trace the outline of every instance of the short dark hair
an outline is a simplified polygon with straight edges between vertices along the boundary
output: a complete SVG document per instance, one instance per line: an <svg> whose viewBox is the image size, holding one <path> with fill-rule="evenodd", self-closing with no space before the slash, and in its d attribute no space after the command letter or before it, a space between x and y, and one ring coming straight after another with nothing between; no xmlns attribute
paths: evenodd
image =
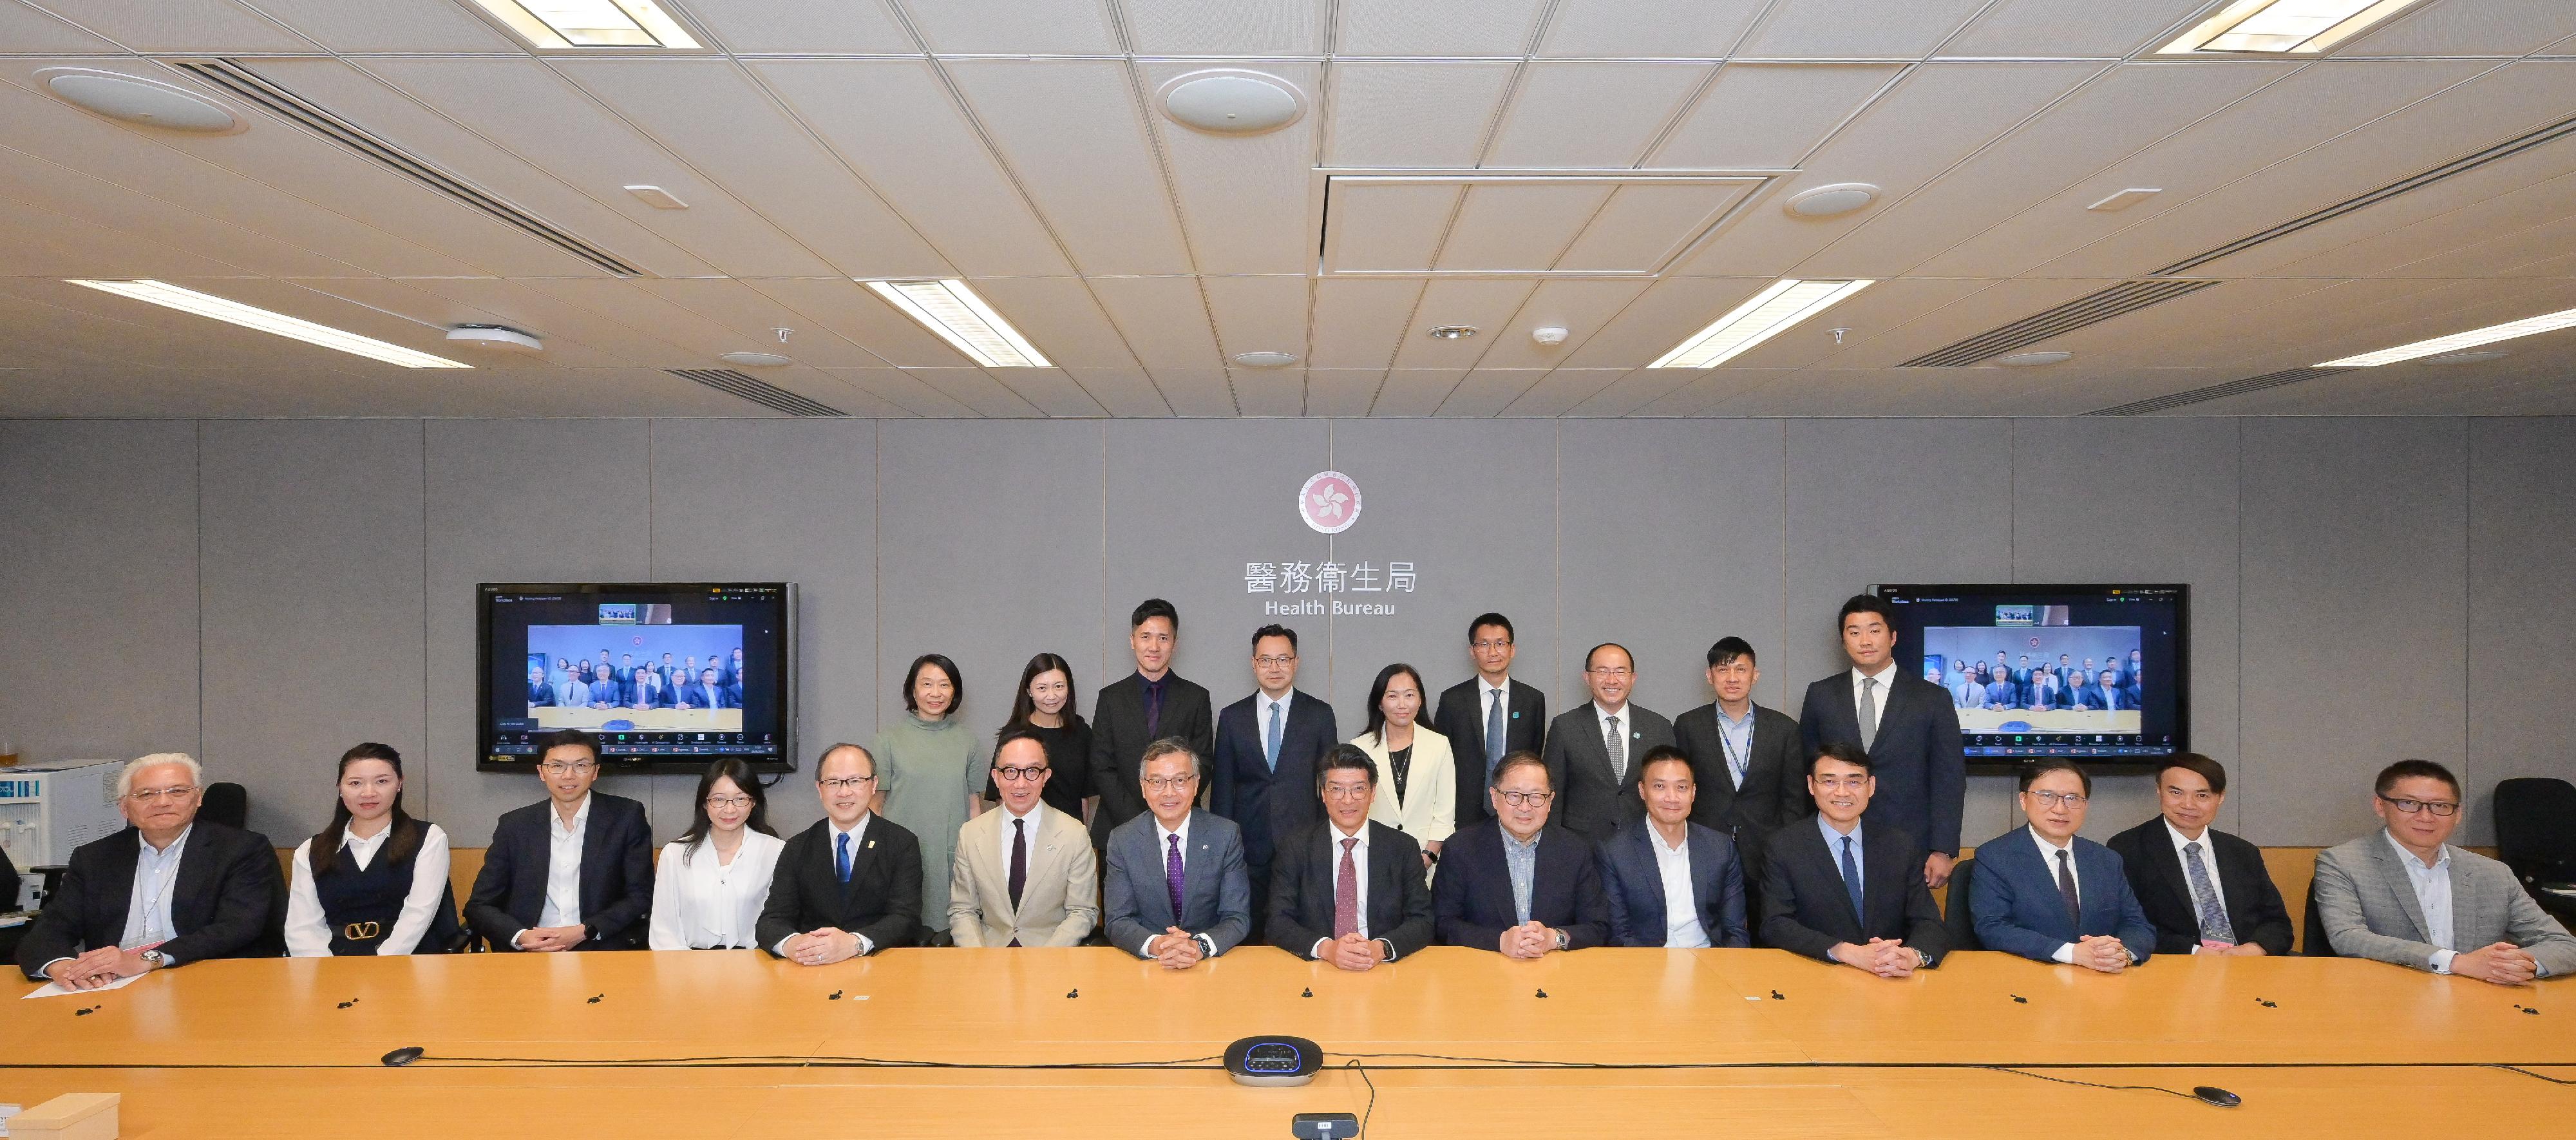
<svg viewBox="0 0 2576 1140"><path fill-rule="evenodd" d="M1131 630L1142 625L1150 618L1161 617L1170 622L1176 636L1179 628L1178 613L1171 603L1161 598L1150 598L1136 605L1131 614Z"/></svg>
<svg viewBox="0 0 2576 1140"><path fill-rule="evenodd" d="M1583 659L1583 668L1587 671L1591 668L1594 657L1602 650L1608 648L1619 648L1623 654L1630 657L1630 669L1635 669L1635 661L1633 653L1624 646L1615 642L1605 642L1595 646L1587 652Z"/></svg>
<svg viewBox="0 0 2576 1140"><path fill-rule="evenodd" d="M2450 787L2455 798L2461 794L2461 785L2453 773L2445 766L2433 761L2409 758L2398 761L2381 770L2376 779L2374 787L2375 794L2385 796L2398 780L2408 778L2427 778L2439 780Z"/></svg>
<svg viewBox="0 0 2576 1140"><path fill-rule="evenodd" d="M823 779L822 773L830 755L846 748L867 759L870 779L876 775L877 762L871 751L865 747L854 743L841 742L827 746L817 754L816 769L816 783L821 783Z"/></svg>
<svg viewBox="0 0 2576 1140"><path fill-rule="evenodd" d="M1544 760L1535 752L1521 750L1507 753L1497 763L1489 781L1489 787L1498 787L1509 772L1524 767L1536 767L1547 780L1553 791L1553 779Z"/></svg>
<svg viewBox="0 0 2576 1140"><path fill-rule="evenodd" d="M2017 791L2028 792L2037 780L2050 772L2063 771L2072 773L2078 777L2084 794L2089 797L2092 790L2092 782L2090 776L2082 767L2071 760L2060 758L2048 758L2029 762L2022 767L2018 775Z"/></svg>
<svg viewBox="0 0 2576 1140"><path fill-rule="evenodd" d="M1354 770L1364 772L1372 788L1378 783L1378 768L1373 758L1364 750L1353 744L1345 743L1336 746L1318 765L1316 781L1319 796L1330 773L1337 770Z"/></svg>
<svg viewBox="0 0 2576 1140"><path fill-rule="evenodd" d="M538 755L541 759L545 753L559 747L579 746L589 751L595 763L600 757L599 744L595 736L578 728L565 728L557 731L545 738L540 746Z"/></svg>
<svg viewBox="0 0 2576 1140"><path fill-rule="evenodd" d="M943 716L953 717L961 709L965 699L962 675L953 661L943 654L927 653L918 657L911 663L903 683L902 696L905 709L912 712L919 711L914 688L924 667L928 666L940 669L953 686L948 712ZM711 664L704 671L718 671Z"/></svg>
<svg viewBox="0 0 2576 1140"><path fill-rule="evenodd" d="M1810 761L1808 767L1810 776L1814 775L1815 763L1829 759L1859 767L1866 773L1874 774L1874 765L1865 751L1856 745L1839 741L1824 743Z"/></svg>
<svg viewBox="0 0 2576 1140"><path fill-rule="evenodd" d="M1707 663L1711 668L1731 663L1740 658L1751 664L1758 664L1758 659L1752 646L1741 637L1728 636L1720 639L1711 646L1707 654Z"/></svg>
<svg viewBox="0 0 2576 1140"><path fill-rule="evenodd" d="M1892 609L1885 601L1866 593L1853 596L1843 603L1838 613L1835 626L1838 633L1853 615L1863 613L1877 614L1891 629L1895 625Z"/></svg>
<svg viewBox="0 0 2576 1140"><path fill-rule="evenodd" d="M1695 780L1697 771L1688 754L1679 748L1671 745L1656 745L1646 751L1639 762L1638 769L1641 781L1646 770L1655 764L1665 762L1680 762L1690 769Z"/></svg>
<svg viewBox="0 0 2576 1140"><path fill-rule="evenodd" d="M2186 752L2173 754L2158 767L2159 780L2166 770L2179 768L2195 773L2204 779L2213 793L2225 793L2227 785L2226 770L2220 763L2204 755Z"/></svg>
<svg viewBox="0 0 2576 1140"><path fill-rule="evenodd" d="M1260 627L1254 631L1251 641L1252 646L1257 649L1259 641L1269 637L1280 637L1287 640L1293 653L1298 648L1298 636L1295 630L1280 624L1274 623Z"/></svg>
<svg viewBox="0 0 2576 1140"><path fill-rule="evenodd" d="M1471 621L1467 639L1472 643L1477 629L1488 626L1497 626L1504 629L1508 638L1516 640L1516 634L1509 618L1498 612L1488 612L1479 615Z"/></svg>
<svg viewBox="0 0 2576 1140"><path fill-rule="evenodd" d="M999 765L1003 748L1012 742L1027 741L1039 745L1042 758L1046 756L1044 740L1036 733L1026 728L1007 728L1000 733L994 747L990 764ZM1052 768L1051 757L1047 767Z"/></svg>

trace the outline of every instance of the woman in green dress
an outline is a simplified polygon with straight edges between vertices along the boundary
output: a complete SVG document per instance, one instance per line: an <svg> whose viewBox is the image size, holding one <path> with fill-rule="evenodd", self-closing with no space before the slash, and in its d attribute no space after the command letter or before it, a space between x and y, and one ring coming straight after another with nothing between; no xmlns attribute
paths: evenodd
<svg viewBox="0 0 2576 1140"><path fill-rule="evenodd" d="M989 773L988 741L956 722L963 699L962 675L949 657L934 653L915 658L907 673L902 692L906 713L881 729L870 749L876 761L879 784L874 810L917 836L921 851L923 895L921 922L926 933L947 930L952 856L961 827L980 806L979 798Z"/></svg>

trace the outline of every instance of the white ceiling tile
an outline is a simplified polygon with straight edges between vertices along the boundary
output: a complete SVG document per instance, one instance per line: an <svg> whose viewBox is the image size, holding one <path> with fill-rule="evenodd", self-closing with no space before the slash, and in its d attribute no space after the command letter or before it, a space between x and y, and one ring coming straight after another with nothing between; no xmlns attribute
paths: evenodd
<svg viewBox="0 0 2576 1140"><path fill-rule="evenodd" d="M1535 417L1562 416L1586 399L1628 374L1632 369L1585 369L1561 368L1546 374L1505 405L1491 413L1498 416ZM1465 389L1486 374L1472 374L1467 384L1451 397L1451 408L1462 408L1472 399L1481 399L1481 394L1473 396Z"/></svg>
<svg viewBox="0 0 2576 1140"><path fill-rule="evenodd" d="M1762 183L1749 179L1729 182L1668 180L1643 180L1622 185L1554 264L1557 270L1639 272L1659 270Z"/></svg>
<svg viewBox="0 0 2576 1140"><path fill-rule="evenodd" d="M1922 58L1988 4L1990 0L1777 0L1737 51L1738 56L1799 59L1848 58Z"/></svg>
<svg viewBox="0 0 2576 1140"><path fill-rule="evenodd" d="M2178 33L2210 6L2210 0L2001 0L1963 31L1938 48L1943 57L2016 57L2127 56L2134 52L2150 52Z"/></svg>
<svg viewBox="0 0 2576 1140"><path fill-rule="evenodd" d="M1122 50L1102 0L898 0L931 51L942 54L1112 54Z"/></svg>
<svg viewBox="0 0 2576 1140"><path fill-rule="evenodd" d="M1096 278L1091 286L1129 346L1150 373L1165 370L1221 370L1224 366L1197 280L1189 277Z"/></svg>
<svg viewBox="0 0 2576 1140"><path fill-rule="evenodd" d="M1837 127L1863 107L1904 69L1896 64L1782 64L1730 63L1721 68L1715 80L1645 164L1660 169L1792 169Z"/></svg>
<svg viewBox="0 0 2576 1140"><path fill-rule="evenodd" d="M1111 416L1123 418L1159 418L1173 414L1171 408L1148 374L1141 368L1098 368L1072 367L1067 370Z"/></svg>
<svg viewBox="0 0 2576 1140"><path fill-rule="evenodd" d="M550 352L557 343L571 341L604 359L595 363L656 367L715 366L715 352L767 347L754 339L683 347L663 338L657 321L662 305L646 296L637 304L626 291L614 289L587 291L571 301L521 283L494 278L407 278L400 286L418 293L443 298L457 307L436 315L448 323L473 319L452 314L468 311L487 315L482 319L536 333L547 340ZM316 288L341 289L343 282L306 282ZM578 357L566 363L570 366L592 366L594 362Z"/></svg>
<svg viewBox="0 0 2576 1140"><path fill-rule="evenodd" d="M1320 118L1310 113L1287 127L1254 136L1230 136L1200 132L1156 116L1152 121L1171 169L1181 217L1198 271L1204 274L1299 273L1313 270L1317 237L1310 227L1309 172L1313 168ZM1320 64L1268 64L1262 69L1307 93L1310 99L1322 89ZM1193 65L1157 64L1143 67L1149 89L1193 71Z"/></svg>
<svg viewBox="0 0 2576 1140"><path fill-rule="evenodd" d="M1051 361L1079 378L1091 370L1142 371L1139 364L1096 301L1087 283L1075 277L1047 278L977 278L969 284L1025 336Z"/></svg>
<svg viewBox="0 0 2576 1140"><path fill-rule="evenodd" d="M989 418L1026 418L1044 415L1040 409L981 368L968 367L951 369L917 368L906 369L914 378L973 410L975 414Z"/></svg>
<svg viewBox="0 0 2576 1140"><path fill-rule="evenodd" d="M1470 372L1453 385L1432 414L1457 417L1491 417L1499 414L1552 373L1549 369L1515 369L1479 368Z"/></svg>
<svg viewBox="0 0 2576 1140"><path fill-rule="evenodd" d="M1122 0L1121 7L1135 52L1147 55L1228 56L1316 55L1322 52L1326 25L1330 17L1330 0L1232 0L1226 3L1208 3L1203 0Z"/></svg>
<svg viewBox="0 0 2576 1140"><path fill-rule="evenodd" d="M752 69L847 162L863 173L894 208L966 275L1069 275L1073 268L928 63L917 61L802 60L758 62Z"/></svg>
<svg viewBox="0 0 2576 1140"><path fill-rule="evenodd" d="M1305 277L1206 277L1201 282L1213 320L1220 351L1227 356L1256 351L1285 352L1304 360L1310 283Z"/></svg>
<svg viewBox="0 0 2576 1140"><path fill-rule="evenodd" d="M1538 283L1527 279L1444 279L1429 282L1398 348L1392 367L1399 369L1471 369L1507 329L1512 318ZM1474 336L1456 339L1429 337L1430 328L1459 324L1479 330Z"/></svg>
<svg viewBox="0 0 2576 1140"><path fill-rule="evenodd" d="M1415 272L1429 269L1466 189L1458 182L1342 177L1333 180L1327 203L1323 264L1331 272Z"/></svg>
<svg viewBox="0 0 2576 1140"><path fill-rule="evenodd" d="M1385 371L1364 369L1342 370L1311 369L1307 372L1305 415L1322 417L1355 417L1368 415L1385 380Z"/></svg>
<svg viewBox="0 0 2576 1140"><path fill-rule="evenodd" d="M1436 413L1468 373L1466 369L1396 369L1387 371L1368 414L1380 417L1403 416L1427 416Z"/></svg>
<svg viewBox="0 0 2576 1140"><path fill-rule="evenodd" d="M1272 369L1230 368L1229 374L1234 403L1242 416L1272 416L1291 417L1305 414L1307 371L1298 368Z"/></svg>
<svg viewBox="0 0 2576 1140"><path fill-rule="evenodd" d="M1727 362L1726 366L1755 369L1817 366L1839 368L1888 365L1920 352L1903 352L1897 347L1911 342L1901 331L1915 321L1986 288L1986 281L1946 280L1882 280ZM1837 327L1849 330L1838 343L1829 331Z"/></svg>
<svg viewBox="0 0 2576 1140"><path fill-rule="evenodd" d="M1768 279L1670 278L1654 284L1562 362L1564 368L1624 370L1643 367L1769 284Z"/></svg>
<svg viewBox="0 0 2576 1140"><path fill-rule="evenodd" d="M133 277L251 273L268 275L355 274L355 268L294 245L5 147L0 147L0 197L14 203L15 224L0 226L0 239L11 251L0 259L14 275Z"/></svg>
<svg viewBox="0 0 2576 1140"><path fill-rule="evenodd" d="M907 415L925 418L971 418L978 415L973 409L929 385L909 372L892 368L868 368L864 369L830 369L825 371L850 389L881 401Z"/></svg>
<svg viewBox="0 0 2576 1140"><path fill-rule="evenodd" d="M1615 186L1596 181L1512 180L1471 184L1434 262L1438 270L1535 272L1551 268L1610 197Z"/></svg>
<svg viewBox="0 0 2576 1140"><path fill-rule="evenodd" d="M116 51L116 45L82 30L55 16L15 0L0 3L0 43L6 43L13 52L64 54L68 55Z"/></svg>
<svg viewBox="0 0 2576 1140"><path fill-rule="evenodd" d="M1174 416L1187 417L1231 418L1240 414L1233 395L1233 379L1222 369L1180 368L1149 368L1150 377Z"/></svg>
<svg viewBox="0 0 2576 1140"><path fill-rule="evenodd" d="M2410 276L2504 276L2516 265L2554 254L2576 253L2566 222L2576 222L2576 152L2542 146L2267 242L2259 252L2263 273L2293 276L2364 276L2402 272ZM2441 255L2476 247L2480 256L2467 263ZM2233 257L2225 263L2230 272L2253 268Z"/></svg>
<svg viewBox="0 0 2576 1140"><path fill-rule="evenodd" d="M725 49L742 54L901 54L917 52L919 47L879 0L687 0L688 13Z"/></svg>
<svg viewBox="0 0 2576 1140"><path fill-rule="evenodd" d="M1392 168L1461 169L1476 166L1478 152L1515 65L1510 63L1445 61L1364 62L1337 59L1328 71L1330 118L1325 164L1341 168Z"/></svg>
<svg viewBox="0 0 2576 1140"><path fill-rule="evenodd" d="M988 370L990 376L1044 415L1051 417L1097 418L1107 414L1103 404L1092 396L1076 378L1060 368L1012 368Z"/></svg>
<svg viewBox="0 0 2576 1140"><path fill-rule="evenodd" d="M197 0L187 3L170 3L165 0L43 0L39 7L134 51L221 54L269 52L309 52L317 46L244 4L228 0Z"/></svg>
<svg viewBox="0 0 2576 1140"><path fill-rule="evenodd" d="M836 278L819 279L774 279L749 281L745 284L802 317L806 327L821 329L861 347L889 364L909 368L971 368L970 360L855 281Z"/></svg>
<svg viewBox="0 0 2576 1140"><path fill-rule="evenodd" d="M2539 51L2576 33L2576 8L2558 0L2434 0L2418 5L2339 47L2336 54L2346 56L2522 55Z"/></svg>
<svg viewBox="0 0 2576 1140"><path fill-rule="evenodd" d="M723 351L758 351L790 356L800 364L817 367L854 368L881 366L889 362L860 345L826 330L810 327L803 314L761 288L768 283L719 278L694 278L669 280L642 279L631 283L636 290L686 311L721 328L720 340L699 341L699 350L712 357ZM782 345L774 330L781 328L794 330Z"/></svg>
<svg viewBox="0 0 2576 1140"><path fill-rule="evenodd" d="M1335 53L1346 56L1420 56L1424 57L1509 56L1524 54L1530 45L1536 19L1545 6L1543 0L1340 0Z"/></svg>
<svg viewBox="0 0 2576 1140"><path fill-rule="evenodd" d="M1489 344L1474 366L1480 374L1501 369L1549 369L1560 365L1653 283L1643 279L1551 279L1539 283L1507 325L1484 329ZM1567 341L1554 346L1540 345L1530 337L1534 329L1552 327L1567 329Z"/></svg>
<svg viewBox="0 0 2576 1140"><path fill-rule="evenodd" d="M245 4L332 51L350 53L447 52L521 53L522 47L496 27L471 13L464 3L365 4L336 0L250 0Z"/></svg>
<svg viewBox="0 0 2576 1140"><path fill-rule="evenodd" d="M1425 283L1419 280L1393 279L1324 278L1315 285L1309 344L1310 369L1383 370L1402 344Z"/></svg>
<svg viewBox="0 0 2576 1140"><path fill-rule="evenodd" d="M1636 166L1658 134L1710 74L1710 65L1697 63L1585 62L1541 62L1530 65L1512 98L1496 136L1480 165L1504 168L1624 169Z"/></svg>
<svg viewBox="0 0 2576 1140"><path fill-rule="evenodd" d="M947 65L972 106L972 113L988 130L1084 274L1186 273L1192 270L1174 211L1122 63L1084 60L960 60Z"/></svg>
<svg viewBox="0 0 2576 1140"><path fill-rule="evenodd" d="M1717 58L1727 55L1769 0L1558 0L1541 41L1539 55L1552 57L1637 58Z"/></svg>
<svg viewBox="0 0 2576 1140"><path fill-rule="evenodd" d="M1641 414L1650 406L1689 386L1699 379L1700 370L1639 368L1619 377L1570 409L1567 414L1578 417L1620 417Z"/></svg>

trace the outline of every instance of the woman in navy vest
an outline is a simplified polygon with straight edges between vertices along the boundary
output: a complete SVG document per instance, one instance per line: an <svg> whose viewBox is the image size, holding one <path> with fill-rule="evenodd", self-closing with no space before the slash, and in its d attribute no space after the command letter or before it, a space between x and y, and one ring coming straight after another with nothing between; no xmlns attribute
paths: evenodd
<svg viewBox="0 0 2576 1140"><path fill-rule="evenodd" d="M449 879L450 843L441 827L410 818L401 807L401 760L394 748L372 741L352 748L338 761L338 799L331 824L295 851L285 934L290 956L445 953L456 939L460 926Z"/></svg>

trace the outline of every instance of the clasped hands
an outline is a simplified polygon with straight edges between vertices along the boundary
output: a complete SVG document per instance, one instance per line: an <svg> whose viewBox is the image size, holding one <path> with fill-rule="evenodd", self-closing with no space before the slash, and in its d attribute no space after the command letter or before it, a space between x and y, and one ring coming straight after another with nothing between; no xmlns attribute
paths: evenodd
<svg viewBox="0 0 2576 1140"><path fill-rule="evenodd" d="M1896 978L1910 976L1918 967L1917 951L1898 940L1873 937L1866 944L1840 943L1831 948L1830 955L1834 960L1866 971L1881 977Z"/></svg>
<svg viewBox="0 0 2576 1140"><path fill-rule="evenodd" d="M790 936L782 945L783 956L802 965L814 966L827 965L847 960L858 955L863 948L858 935L831 927Z"/></svg>
<svg viewBox="0 0 2576 1140"><path fill-rule="evenodd" d="M1558 931L1535 920L1504 929L1499 939L1499 949L1506 957L1534 959L1559 948Z"/></svg>
<svg viewBox="0 0 2576 1140"><path fill-rule="evenodd" d="M154 969L153 963L143 958L140 951L110 945L91 950L75 958L55 963L44 972L55 982L69 990L92 989Z"/></svg>
<svg viewBox="0 0 2576 1140"><path fill-rule="evenodd" d="M1205 946L1193 935L1177 926L1167 927L1165 933L1150 940L1148 944L1149 956L1168 969L1187 969L1207 957Z"/></svg>

